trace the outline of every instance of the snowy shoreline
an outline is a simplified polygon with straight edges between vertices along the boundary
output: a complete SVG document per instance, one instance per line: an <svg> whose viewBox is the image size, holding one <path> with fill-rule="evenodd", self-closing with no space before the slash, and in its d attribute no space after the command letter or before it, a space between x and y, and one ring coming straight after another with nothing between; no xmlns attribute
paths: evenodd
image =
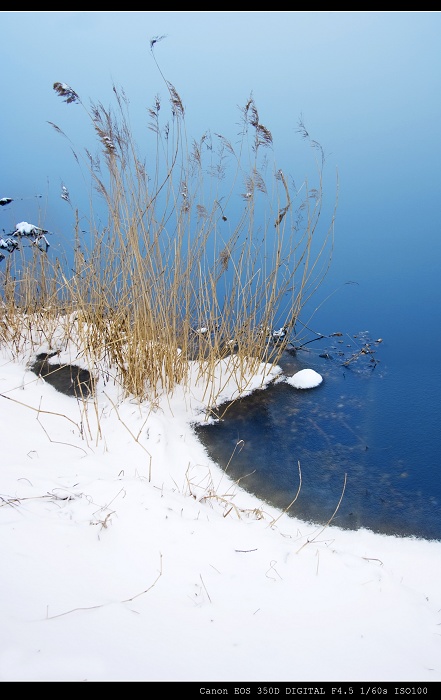
<svg viewBox="0 0 441 700"><path fill-rule="evenodd" d="M377 535L364 529L356 532L305 523L286 515L241 490L208 457L192 430L191 421L205 412L196 381L189 390L179 389L150 408L129 400L119 401L117 386L99 383L96 408L59 393L27 368L3 355L0 372L3 437L1 480L2 633L0 644L0 680L183 680L192 681L295 680L389 680L428 681L441 679L440 593L441 543Z"/></svg>

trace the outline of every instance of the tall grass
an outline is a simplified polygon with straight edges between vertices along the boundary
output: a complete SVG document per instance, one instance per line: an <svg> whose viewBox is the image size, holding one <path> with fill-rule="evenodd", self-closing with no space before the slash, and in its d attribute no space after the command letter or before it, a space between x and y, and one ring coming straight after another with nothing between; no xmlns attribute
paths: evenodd
<svg viewBox="0 0 441 700"><path fill-rule="evenodd" d="M50 346L54 344L54 326L64 317L66 340L75 332L88 362L97 366L104 361L113 366L125 394L147 400L188 381L189 359L198 363L200 379L209 386L219 360L231 356L231 370L240 389L262 362L276 364L287 342L295 336L296 322L306 301L317 292L331 262L337 196L328 222L322 222L324 157L322 147L311 139L303 123L299 123L299 137L309 143L316 167L313 186L306 179L298 190L283 171L277 167L271 131L262 124L255 101L251 96L240 111L240 131L237 144L219 134L204 133L199 140L188 140L183 102L175 87L166 78L168 114L165 118L161 99L156 95L148 111L148 124L142 153L131 129L128 101L123 90L113 86L113 107L107 108L100 103L86 107L75 90L62 83L54 83L54 91L69 105L80 104L98 140L98 152L73 153L93 184L88 237L80 230L80 213L76 211L73 251L65 251L65 260L44 255L36 248L26 258L18 252L9 257L2 273L3 322L0 326L0 340L15 342L16 346L31 336L36 323ZM106 222L99 225L96 210L105 206ZM273 337L274 329L284 328L281 338ZM62 136L62 128L51 125Z"/></svg>

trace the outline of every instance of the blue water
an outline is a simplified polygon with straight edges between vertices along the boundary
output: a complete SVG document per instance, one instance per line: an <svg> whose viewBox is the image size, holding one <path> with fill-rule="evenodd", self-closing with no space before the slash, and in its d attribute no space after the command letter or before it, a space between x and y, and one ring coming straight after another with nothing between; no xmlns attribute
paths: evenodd
<svg viewBox="0 0 441 700"><path fill-rule="evenodd" d="M299 495L288 513L301 519L325 524L333 517L332 524L351 529L364 527L381 533L441 540L441 506L440 443L436 414L432 411L440 395L433 384L421 385L430 377L419 377L417 371L404 382L400 372L387 364L389 351L384 342L376 347L377 363L372 367L368 358L360 357L350 368L342 366L341 348L328 340L319 342L316 349L285 354L280 363L287 376L305 367L315 368L323 377L323 383L315 389L297 390L286 383L278 383L241 400L233 406L222 421L214 425L197 427L196 432L213 458L224 468L228 463L228 475L263 500L284 509L292 502L300 486Z"/></svg>
<svg viewBox="0 0 441 700"><path fill-rule="evenodd" d="M281 366L287 376L307 366L323 375L323 383L314 389L300 391L282 382L236 402L220 423L195 429L213 459L244 487L264 501L285 509L293 501L299 488L299 462L301 473L301 491L289 511L290 515L321 524L332 520L334 525L351 529L366 528L379 533L441 540L441 311L441 227L438 213L423 226L416 211L402 226L386 221L377 227L358 229L356 238L350 235L349 221L361 221L359 212L352 217L348 213L343 216L341 241L334 256L333 269L302 317L310 330L327 336L342 331L342 337L326 337L282 358ZM375 345L375 363L362 356L347 368L342 364L365 339L383 341ZM295 330L303 341L316 337L299 324Z"/></svg>

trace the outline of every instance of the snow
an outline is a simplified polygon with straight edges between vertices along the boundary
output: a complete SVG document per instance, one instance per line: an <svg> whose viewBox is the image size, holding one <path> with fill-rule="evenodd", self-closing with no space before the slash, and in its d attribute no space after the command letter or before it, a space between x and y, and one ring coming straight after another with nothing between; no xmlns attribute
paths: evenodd
<svg viewBox="0 0 441 700"><path fill-rule="evenodd" d="M295 373L293 376L286 379L287 383L298 389L307 389L314 388L321 384L323 380L322 376L314 370L306 368Z"/></svg>
<svg viewBox="0 0 441 700"><path fill-rule="evenodd" d="M123 396L109 366L108 373L100 372L94 396L85 401L66 396L28 369L31 355L3 345L0 349L0 400L3 460L0 472L1 586L0 680L27 681L241 681L398 681L420 682L441 681L441 542L383 536L365 530L351 531L299 521L242 491L209 457L193 432L192 423L213 418L195 365L191 365L190 384L144 404ZM282 379L278 367L267 376L264 365L242 388L232 383L234 357L219 363L212 378L222 390L221 400L263 389L267 381ZM52 362L78 362L76 349L64 345Z"/></svg>
<svg viewBox="0 0 441 700"><path fill-rule="evenodd" d="M16 224L15 231L13 235L26 236L34 236L40 233L46 233L48 232L34 225L27 222L21 222Z"/></svg>

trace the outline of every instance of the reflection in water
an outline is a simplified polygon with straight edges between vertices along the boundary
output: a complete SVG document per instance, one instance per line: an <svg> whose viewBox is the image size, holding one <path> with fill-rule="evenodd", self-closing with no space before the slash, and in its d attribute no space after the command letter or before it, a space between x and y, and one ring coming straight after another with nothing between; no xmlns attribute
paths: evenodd
<svg viewBox="0 0 441 700"><path fill-rule="evenodd" d="M289 511L292 516L319 524L327 524L343 496L332 523L337 526L349 529L367 528L379 533L441 539L441 499L430 489L426 492L421 481L408 477L414 470L412 454L401 453L390 427L386 428L379 406L382 402L383 380L380 370L373 372L366 365L342 369L342 364L332 362L328 353L307 354L298 352L295 356L286 352L280 364L286 377L307 366L321 373L325 380L319 387L309 390L296 390L285 382L277 383L262 391L258 391L234 404L227 413L225 419L214 425L196 426L196 433L212 458L224 469L228 464L228 475L247 490L267 502L284 510L294 500L300 485L299 464L301 472L301 488L297 499Z"/></svg>

